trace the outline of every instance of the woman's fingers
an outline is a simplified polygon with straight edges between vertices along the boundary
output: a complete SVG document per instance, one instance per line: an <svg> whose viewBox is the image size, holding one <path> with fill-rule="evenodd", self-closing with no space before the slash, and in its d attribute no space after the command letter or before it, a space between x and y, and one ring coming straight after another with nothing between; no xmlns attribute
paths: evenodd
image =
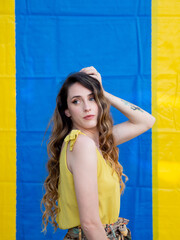
<svg viewBox="0 0 180 240"><path fill-rule="evenodd" d="M90 75L92 75L92 76L97 78L97 79L101 84L102 86L102 81L100 73L92 66L84 68L83 67L80 71L80 72L84 72Z"/></svg>
<svg viewBox="0 0 180 240"><path fill-rule="evenodd" d="M84 72L90 75L98 75L98 73L96 69L90 68L84 68L86 69L82 69L79 71Z"/></svg>
<svg viewBox="0 0 180 240"><path fill-rule="evenodd" d="M95 73L98 71L92 66L84 68L83 68L79 71L84 71L88 73L92 73L90 72Z"/></svg>

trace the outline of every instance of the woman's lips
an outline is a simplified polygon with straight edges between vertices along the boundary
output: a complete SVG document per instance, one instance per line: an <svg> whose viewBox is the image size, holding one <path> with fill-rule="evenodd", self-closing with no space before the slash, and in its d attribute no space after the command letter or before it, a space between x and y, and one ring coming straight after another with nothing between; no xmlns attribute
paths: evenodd
<svg viewBox="0 0 180 240"><path fill-rule="evenodd" d="M84 118L84 119L89 120L95 117L93 116L95 115L89 115L85 117Z"/></svg>

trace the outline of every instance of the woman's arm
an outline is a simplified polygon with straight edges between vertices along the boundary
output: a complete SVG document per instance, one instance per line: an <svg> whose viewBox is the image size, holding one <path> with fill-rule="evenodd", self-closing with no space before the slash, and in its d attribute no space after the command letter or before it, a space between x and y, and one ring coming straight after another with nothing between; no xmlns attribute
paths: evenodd
<svg viewBox="0 0 180 240"><path fill-rule="evenodd" d="M79 135L76 141L72 152L68 151L68 157L73 175L75 189L78 206L81 226L88 240L104 240L108 239L100 219L99 212L98 190L97 173L97 158L96 147L94 141L86 136Z"/></svg>
<svg viewBox="0 0 180 240"><path fill-rule="evenodd" d="M143 133L151 128L154 124L156 119L150 114L144 110L137 106L120 98L113 95L105 91L104 92L105 97L109 100L110 104L120 111L120 112L126 116L129 120L119 124L113 126L113 134L116 144L117 145L118 145L127 141Z"/></svg>
<svg viewBox="0 0 180 240"><path fill-rule="evenodd" d="M150 114L144 110L137 106L125 100L115 96L105 91L104 92L105 97L109 100L110 104L113 106L117 109L127 117L131 123L139 125L139 124L144 125L150 128L152 127L155 121L155 118Z"/></svg>
<svg viewBox="0 0 180 240"><path fill-rule="evenodd" d="M103 90L102 81L100 73L92 66L91 67L87 67L80 70L85 72L94 77L99 81L102 87L105 97L109 100L110 104L120 111L120 112L126 116L129 120L119 124L113 126L113 134L116 145L118 145L127 141L143 133L151 128L154 124L156 119L150 114L139 107L122 99L111 94Z"/></svg>

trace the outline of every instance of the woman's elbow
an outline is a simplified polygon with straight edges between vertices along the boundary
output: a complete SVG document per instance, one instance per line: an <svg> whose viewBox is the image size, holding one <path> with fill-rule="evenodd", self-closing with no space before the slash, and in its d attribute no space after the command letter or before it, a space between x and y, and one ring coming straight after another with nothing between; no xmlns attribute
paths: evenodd
<svg viewBox="0 0 180 240"><path fill-rule="evenodd" d="M156 120L156 119L153 115L151 118L151 122L150 120L148 126L149 129L152 128Z"/></svg>

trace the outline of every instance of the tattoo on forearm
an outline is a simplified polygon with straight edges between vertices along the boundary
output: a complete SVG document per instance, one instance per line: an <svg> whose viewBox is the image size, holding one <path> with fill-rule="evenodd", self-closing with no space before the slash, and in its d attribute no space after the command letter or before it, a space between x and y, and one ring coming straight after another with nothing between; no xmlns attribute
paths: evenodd
<svg viewBox="0 0 180 240"><path fill-rule="evenodd" d="M125 103L123 104L130 106L130 108L134 110L138 110L142 112L144 112L141 108L137 106L122 99L120 100L123 102Z"/></svg>

